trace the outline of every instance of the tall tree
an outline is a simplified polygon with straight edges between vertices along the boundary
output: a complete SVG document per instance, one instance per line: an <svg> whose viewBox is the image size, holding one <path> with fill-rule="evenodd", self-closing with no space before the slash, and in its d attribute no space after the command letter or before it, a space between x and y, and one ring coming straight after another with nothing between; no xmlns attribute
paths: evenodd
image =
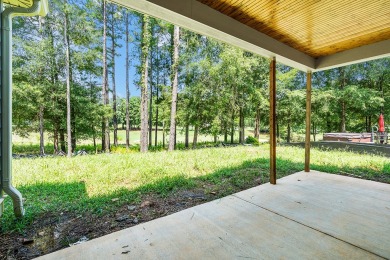
<svg viewBox="0 0 390 260"><path fill-rule="evenodd" d="M72 151L71 118L71 95L70 93L71 89L71 85L70 64L70 47L68 31L68 11L67 0L65 0L64 4L65 6L64 11L64 42L66 57L65 63L66 69L65 68L66 80L66 86L67 112L67 143L68 147L67 156L70 157L72 156Z"/></svg>
<svg viewBox="0 0 390 260"><path fill-rule="evenodd" d="M157 69L156 70L156 93L155 98L156 96L156 102L155 100L156 107L155 112L156 110L155 119L155 144L153 145L157 146L158 136L158 131L159 113L159 87L160 67L160 66L159 47L157 45L157 50L156 65ZM157 37L157 43L159 40L158 35Z"/></svg>
<svg viewBox="0 0 390 260"><path fill-rule="evenodd" d="M153 61L153 45L150 46L150 51L149 55L150 59L149 66L149 111L148 134L149 132L148 143L150 147L152 144L152 135L153 115L153 69L154 66ZM150 25L152 25L151 28L152 33L151 35L151 39L153 39L153 30L154 32L153 24Z"/></svg>
<svg viewBox="0 0 390 260"><path fill-rule="evenodd" d="M116 74L115 67L116 61L115 63L116 51L116 37L115 18L116 20L115 13L116 9L115 5L112 4L111 17L111 52L112 59L111 63L112 73L111 72L112 78L112 89L113 101L112 99L113 105L112 103L113 109L113 117L114 139L114 146L118 146L118 132L117 111L117 101L116 84L116 80L115 78Z"/></svg>
<svg viewBox="0 0 390 260"><path fill-rule="evenodd" d="M119 54L117 51L117 48L120 48L119 40L121 39L122 31L123 31L122 22L123 14L121 8L114 4L109 4L108 6L109 8L107 20L108 25L109 29L109 37L111 42L110 57L110 61L109 65L111 70L112 94L112 112L113 140L114 146L118 145L118 114L117 108L118 104L117 99L116 71L116 59Z"/></svg>
<svg viewBox="0 0 390 260"><path fill-rule="evenodd" d="M97 72L97 68L101 67L101 60L99 60L98 49L98 28L79 1L65 1L51 0L51 12L44 18L19 18L15 19L15 81L15 93L18 98L14 103L17 114L20 120L15 121L15 131L20 132L27 126L36 133L37 129L40 134L41 153L44 154L44 135L48 134L53 140L54 152L58 153L60 149L66 153L67 124L70 109L70 134L71 144L68 150L75 151L76 138L87 139L93 135L92 126L95 122L93 117L99 116L102 111L98 102L92 100L92 95L99 96L95 91L84 91L90 88L90 82L86 83L86 78L91 77L97 79L102 74ZM30 105L22 109L21 100L35 100ZM33 92L26 92L20 88L26 88L26 83L31 85Z"/></svg>
<svg viewBox="0 0 390 260"><path fill-rule="evenodd" d="M140 152L148 152L148 59L149 51L150 35L149 26L150 20L148 15L143 15L142 24L142 28L141 51L141 110L141 121L140 144Z"/></svg>
<svg viewBox="0 0 390 260"><path fill-rule="evenodd" d="M130 91L130 79L129 75L130 65L130 52L129 48L130 40L129 34L130 36L129 27L130 20L129 17L129 11L126 11L126 147L128 150L130 143L130 117L129 113Z"/></svg>
<svg viewBox="0 0 390 260"><path fill-rule="evenodd" d="M172 74L172 90L171 113L170 133L169 142L169 146L168 151L173 151L175 147L176 127L176 113L177 107L178 85L178 73L179 59L180 27L175 25L174 28L173 45L173 51Z"/></svg>
<svg viewBox="0 0 390 260"><path fill-rule="evenodd" d="M341 111L340 118L340 132L344 133L345 131L346 133L346 110L345 99L341 99L340 102ZM342 67L340 68L339 69L339 80L340 90L343 91L345 87L346 83L345 67Z"/></svg>
<svg viewBox="0 0 390 260"><path fill-rule="evenodd" d="M102 83L103 81L102 91L103 106L108 106L109 104L109 99L108 76L108 72L107 49L107 5L106 0L102 0L103 22L103 72L102 79L103 77ZM103 117L102 128L102 150L106 152L110 152L110 140L109 121L107 116L106 113Z"/></svg>
<svg viewBox="0 0 390 260"><path fill-rule="evenodd" d="M298 70L294 69L284 66L279 66L277 74L278 94L278 108L277 106L278 124L283 125L287 127L286 141L290 143L292 135L293 127L295 125L303 124L304 120L305 110L303 105L304 103L305 93L302 87L305 85L297 83L297 79L300 74L299 74Z"/></svg>

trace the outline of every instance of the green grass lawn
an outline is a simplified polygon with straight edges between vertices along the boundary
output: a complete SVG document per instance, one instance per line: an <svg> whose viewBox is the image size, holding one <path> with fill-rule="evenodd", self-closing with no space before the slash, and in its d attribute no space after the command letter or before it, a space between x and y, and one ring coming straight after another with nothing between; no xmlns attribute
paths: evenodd
<svg viewBox="0 0 390 260"><path fill-rule="evenodd" d="M22 220L16 220L13 215L12 205L9 198L6 199L4 215L1 219L3 232L9 232L13 230L23 231L33 221L48 213L55 215L64 212L79 214L107 214L126 204L139 203L142 196L146 194L152 194L163 197L177 191L191 189L202 189L207 194L213 193L215 198L221 197L254 186L259 182L268 182L269 176L269 145L262 145L258 147L250 146L241 146L226 148L213 148L168 152L116 154L103 154L75 157L70 159L62 157L23 159L13 160L13 183L22 193L25 199L26 217ZM312 149L312 169L337 174L345 174L350 173L368 179L377 180L390 183L390 163L389 158L371 155L364 155L341 151L324 151ZM297 147L279 146L277 150L278 157L277 162L278 178L303 170L304 156L304 150Z"/></svg>
<svg viewBox="0 0 390 260"><path fill-rule="evenodd" d="M30 133L29 137L22 137L18 135L14 134L12 138L13 138L13 143L19 145L39 145L39 133ZM132 130L130 133L130 144L139 144L140 138L140 131L136 130ZM126 130L118 130L118 140L119 144L125 144L126 140ZM214 141L213 136L207 135L199 134L198 138L198 142L210 142ZM184 129L178 128L177 131L177 142L185 142L185 136ZM162 144L163 140L163 132L158 130L157 135L157 142ZM82 145L91 144L93 140L79 140L78 144ZM45 133L45 144L52 144L52 139ZM193 139L194 131L190 129L189 134L189 139L191 143ZM248 128L246 131L246 135L252 135L254 130ZM269 136L261 135L261 140L267 141ZM165 143L167 144L169 139L169 135L167 133L165 136ZM153 129L152 135L153 145L155 140L155 133ZM218 141L223 141L223 136L218 136ZM239 133L237 130L235 133L235 138L238 138ZM113 139L113 131L111 131L110 134L112 141ZM228 136L228 140L230 140L230 136Z"/></svg>
<svg viewBox="0 0 390 260"><path fill-rule="evenodd" d="M39 154L39 133L30 133L29 137L24 137L14 134L13 137L13 153L18 154ZM77 143L76 152L83 149L90 153L95 153L95 150L93 146L93 140L79 140ZM135 151L139 150L140 135L140 131L130 131L130 143ZM45 134L45 154L53 154L53 142L47 134ZM118 130L118 138L119 150L125 146L126 140L126 134L125 130ZM198 142L201 146L203 143L210 143L214 142L214 138L209 135L198 135ZM177 143L183 145L185 141L184 131L182 129L178 129L177 139ZM161 150L162 150L163 135L163 131L158 131L157 140L158 145L157 150ZM260 142L268 142L269 136L261 133ZM189 133L189 139L190 145L192 144L194 131L192 129ZM152 134L152 141L153 139L151 150L156 150L154 146L155 142L155 131ZM101 139L96 139L98 152L101 150ZM165 135L165 147L167 148L169 140L169 135ZM246 131L246 135L252 135L254 131L248 128ZM218 136L218 141L223 141L223 136ZM235 138L238 138L240 132L236 131ZM111 144L113 141L113 133L111 130ZM228 138L228 142L230 142L230 135ZM235 140L236 144L239 140ZM116 149L112 146L114 151Z"/></svg>

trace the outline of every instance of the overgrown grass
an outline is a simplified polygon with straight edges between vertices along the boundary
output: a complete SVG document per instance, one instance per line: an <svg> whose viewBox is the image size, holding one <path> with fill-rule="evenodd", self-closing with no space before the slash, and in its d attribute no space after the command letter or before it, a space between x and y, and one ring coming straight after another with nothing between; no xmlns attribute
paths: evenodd
<svg viewBox="0 0 390 260"><path fill-rule="evenodd" d="M24 153L35 154L39 153L39 145L40 141L39 137L39 133L32 132L34 133L30 133L28 137L22 137L18 135L14 134L12 138L13 142L13 153ZM85 150L94 152L93 141L91 138L86 140L78 140L76 150L86 149ZM47 154L53 154L53 139L45 132L44 144L45 142L45 150ZM140 130L132 130L130 133L130 143L135 146L139 145L140 134ZM214 137L210 135L199 134L197 139L199 143L205 143L214 141ZM120 129L118 132L118 143L121 145L125 145L126 141L126 134L125 130ZM184 129L178 129L177 136L177 143L185 143L185 138ZM157 134L157 143L162 147L163 139L163 131L159 130ZM269 138L267 134L262 133L260 138L262 142L266 142ZM194 131L190 128L189 135L189 140L193 140ZM253 129L247 127L246 134L250 135L253 134ZM166 146L168 145L169 135L165 134L165 142ZM96 141L98 145L97 149L101 150L100 141L99 137ZM155 133L153 130L152 134L153 146L154 144L155 137ZM239 131L236 131L235 138L238 138L239 134ZM221 141L223 140L223 136L218 136L218 140ZM113 132L111 129L111 136L111 140L113 140Z"/></svg>
<svg viewBox="0 0 390 260"><path fill-rule="evenodd" d="M17 143L13 144L12 149L13 153L19 155L39 155L40 151L40 147L39 144L35 144L31 143L28 144ZM95 153L95 149L93 145L85 144L81 145L78 145L76 151L84 150L90 154L91 154ZM54 154L54 147L52 144L48 144L46 145L45 146L45 154L50 155ZM101 152L101 145L97 145L97 150Z"/></svg>
<svg viewBox="0 0 390 260"><path fill-rule="evenodd" d="M40 152L40 148L39 144L33 144L13 144L13 154L20 157L33 156L38 156ZM120 144L117 146L111 146L111 152L114 153L125 154L139 152L140 148L139 144L132 144L127 150L126 145ZM97 145L96 148L92 145L88 144L85 144L76 146L76 152L83 150L89 154L102 153L101 144ZM220 141L216 143L212 141L199 142L196 146L196 148L206 148L219 147L223 145ZM158 143L157 146L152 145L147 149L151 152L159 152L163 151L168 150L168 144L166 143L164 147L162 143ZM185 142L178 142L176 146L176 150L185 150L194 149L191 143L189 147L185 147ZM45 145L45 154L50 156L54 154L54 149L53 145ZM238 140L235 140L235 143L232 145L238 145Z"/></svg>
<svg viewBox="0 0 390 260"><path fill-rule="evenodd" d="M26 217L20 221L14 218L10 199L6 198L5 213L1 220L3 232L9 232L13 230L21 231L31 222L46 213L59 214L66 212L77 214L106 214L127 203L137 203L143 194L152 193L162 196L166 196L173 192L184 189L203 189L207 193L212 191L221 197L257 184L253 181L260 177L261 182L267 182L269 177L269 145L262 145L258 147L241 146L226 148L210 148L171 152L111 154L104 154L76 157L70 159L61 157L26 159L18 159L13 161L13 184L21 191L25 198ZM332 173L350 173L369 179L379 180L390 183L390 162L388 158L379 156L355 154L350 152L340 151L324 151L313 149L312 154L312 169ZM297 147L282 147L277 148L278 159L277 160L278 178L303 170L304 150ZM212 188L206 188L205 184L210 184Z"/></svg>

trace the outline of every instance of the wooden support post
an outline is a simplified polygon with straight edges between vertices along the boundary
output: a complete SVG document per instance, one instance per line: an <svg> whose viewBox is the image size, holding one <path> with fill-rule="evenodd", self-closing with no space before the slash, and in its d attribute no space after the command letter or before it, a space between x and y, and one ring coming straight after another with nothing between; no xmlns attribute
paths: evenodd
<svg viewBox="0 0 390 260"><path fill-rule="evenodd" d="M310 172L310 147L311 127L311 89L312 73L308 71L307 75L307 79L306 98L306 127L305 148L305 172Z"/></svg>
<svg viewBox="0 0 390 260"><path fill-rule="evenodd" d="M270 85L269 89L270 93L270 127L269 131L270 139L270 183L272 184L276 184L276 60L274 57L270 63Z"/></svg>

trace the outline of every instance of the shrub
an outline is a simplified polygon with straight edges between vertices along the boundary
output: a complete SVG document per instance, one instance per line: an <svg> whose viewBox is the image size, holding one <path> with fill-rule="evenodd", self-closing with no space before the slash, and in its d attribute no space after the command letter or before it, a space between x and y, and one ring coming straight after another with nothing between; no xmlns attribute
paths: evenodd
<svg viewBox="0 0 390 260"><path fill-rule="evenodd" d="M248 136L245 140L245 143L248 144L252 144L258 146L259 144L258 138L257 140L256 138L252 136Z"/></svg>

